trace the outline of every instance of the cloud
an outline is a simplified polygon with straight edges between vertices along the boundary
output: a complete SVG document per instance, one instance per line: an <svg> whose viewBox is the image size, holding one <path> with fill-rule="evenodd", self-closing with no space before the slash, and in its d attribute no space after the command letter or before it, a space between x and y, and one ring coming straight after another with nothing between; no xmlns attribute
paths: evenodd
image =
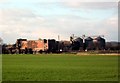
<svg viewBox="0 0 120 83"><path fill-rule="evenodd" d="M119 0L59 0L62 2L119 2Z"/></svg>
<svg viewBox="0 0 120 83"><path fill-rule="evenodd" d="M116 16L118 15L114 16L108 19L106 23L113 27L118 27L118 16Z"/></svg>
<svg viewBox="0 0 120 83"><path fill-rule="evenodd" d="M16 40L14 39L21 37L21 36L24 37L20 34L24 34L22 33L25 32L34 31L36 27L37 28L41 28L38 26L43 23L45 20L43 17L37 16L30 11L22 9L7 9L3 10L4 9L0 10L0 19L1 17L0 22L0 32L2 32L2 36L5 41L6 41L6 39L12 42ZM13 35L13 38L14 36L13 41L9 38L12 38ZM30 32L29 36L31 34Z"/></svg>
<svg viewBox="0 0 120 83"><path fill-rule="evenodd" d="M66 17L68 16L58 18L55 23L60 26L57 27L61 29L59 30L60 29L56 29L56 33L57 31L58 33L63 35L66 36L67 40L71 34L76 34L74 35L80 36L84 34L89 36L90 35L104 35L106 40L108 41L115 40L113 41L118 40L118 20L117 15L114 15L110 17L103 20L97 20L99 21L95 20L87 19L83 19L79 17L70 16Z"/></svg>
<svg viewBox="0 0 120 83"><path fill-rule="evenodd" d="M73 1L67 1L65 2L61 2L61 6L62 5L65 7L77 9L75 8L79 9L81 8L88 9L106 9L117 8L118 7L118 3L116 2L87 2Z"/></svg>
<svg viewBox="0 0 120 83"><path fill-rule="evenodd" d="M0 3L4 3L10 1L8 0L0 0Z"/></svg>
<svg viewBox="0 0 120 83"><path fill-rule="evenodd" d="M84 34L87 35L105 35L106 39L109 40L111 39L111 35L113 35L112 39L117 39L117 19L116 15L109 18L105 19L101 21L97 20L99 21L93 19L83 18L79 16L71 15L59 16L47 17L43 17L35 15L32 11L22 10L23 9L17 10L13 9L9 10L11 9L7 10L2 10L2 13L1 18L5 18L2 20L0 20L0 32L1 30L3 39L7 42L13 43L15 42L17 38L23 38L32 39L45 38L49 39L50 38L55 38L57 41L57 36L60 35L60 38L63 40L69 40L69 36L72 34L76 34L74 35L80 36Z"/></svg>
<svg viewBox="0 0 120 83"><path fill-rule="evenodd" d="M118 16L116 15L114 15L109 18L102 20L104 21L99 22L99 23L96 27L100 28L97 30L99 31L101 31L99 32L104 34L106 39L108 40L106 41L118 41Z"/></svg>
<svg viewBox="0 0 120 83"><path fill-rule="evenodd" d="M5 42L10 43L15 43L16 39L19 38L36 39L41 38L45 39L44 38L50 39L48 38L55 38L57 41L57 36L60 35L61 40L69 40L69 36L72 34L74 34L78 36L80 36L84 34L87 35L105 35L105 36L107 40L114 39L112 40L117 40L117 20L118 20L116 16L118 15L112 16L109 14L108 13L109 17L106 17L104 14L105 18L100 14L99 18L104 18L99 20L95 18L92 16L90 17L94 19L92 19L85 17L81 17L79 14L78 16L79 12L78 12L77 16L75 13L76 12L71 9L71 13L67 14L68 15L60 14L62 15L57 15L53 13L53 15L49 15L49 14L45 16L44 17L29 8L21 9L23 8L2 8L4 9L0 9L0 32L2 32L2 36ZM74 3L74 5L69 5L69 7L67 6L69 8L64 7L66 4L59 5L56 3L54 3L54 5L56 4L59 6L52 6L51 8L55 7L59 9L59 7L62 7L67 10L69 10L70 7L76 9L78 9L82 8L83 10L86 9L94 9L98 11L101 10L101 9L106 11L112 7L116 7L116 5L112 5L112 3L79 3ZM38 11L40 10L35 9ZM51 10L50 14L52 12ZM62 8L60 9L63 10ZM116 11L115 14L117 13ZM75 5L77 4L77 6ZM78 11L80 10L76 10ZM113 9L112 11L114 11ZM55 10L54 12L56 12ZM43 8L44 10L44 7Z"/></svg>

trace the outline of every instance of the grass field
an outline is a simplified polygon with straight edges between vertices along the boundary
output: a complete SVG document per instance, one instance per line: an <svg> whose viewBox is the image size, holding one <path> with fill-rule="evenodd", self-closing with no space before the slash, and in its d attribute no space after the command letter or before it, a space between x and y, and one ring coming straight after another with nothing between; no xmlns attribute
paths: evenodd
<svg viewBox="0 0 120 83"><path fill-rule="evenodd" d="M2 55L0 53L0 83L2 80Z"/></svg>
<svg viewBox="0 0 120 83"><path fill-rule="evenodd" d="M74 54L42 54L40 55L3 55L2 58L3 67L2 74L2 80L5 81L117 81L118 79L118 56L102 56L98 55L86 56L78 56Z"/></svg>

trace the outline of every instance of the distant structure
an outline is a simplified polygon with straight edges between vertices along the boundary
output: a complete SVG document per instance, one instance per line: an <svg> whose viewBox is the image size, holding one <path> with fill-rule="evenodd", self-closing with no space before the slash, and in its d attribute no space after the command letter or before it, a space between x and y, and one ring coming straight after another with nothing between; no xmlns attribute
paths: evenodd
<svg viewBox="0 0 120 83"><path fill-rule="evenodd" d="M84 51L87 51L87 50L104 50L105 49L105 39L103 37L104 37L104 35L98 35L98 36L85 36L85 35L79 36L79 37L74 35L73 33L72 36L70 36L70 40L73 46L73 50L84 50ZM78 46L78 47L77 46ZM77 48L76 48L77 47ZM79 47L80 47L80 48Z"/></svg>
<svg viewBox="0 0 120 83"><path fill-rule="evenodd" d="M17 39L16 44L17 49L18 48L19 53L28 53L29 51L30 54L34 52L39 52L46 51L48 48L48 41L45 39L33 40L21 39Z"/></svg>
<svg viewBox="0 0 120 83"><path fill-rule="evenodd" d="M21 39L17 39L16 43L14 44L9 45L5 44L0 44L2 52L2 53L7 54L16 54L14 53L21 54L29 54L46 53L53 53L70 52L79 52L84 51L82 52L89 51L103 51L105 52L115 50L117 51L120 50L120 43L118 42L106 42L103 35L89 36L81 35L83 36L75 36L73 33L70 37L70 40L68 41L65 40L63 41L60 40L60 36L58 34L58 38L57 42L55 39L40 39L40 38L37 40L33 40Z"/></svg>

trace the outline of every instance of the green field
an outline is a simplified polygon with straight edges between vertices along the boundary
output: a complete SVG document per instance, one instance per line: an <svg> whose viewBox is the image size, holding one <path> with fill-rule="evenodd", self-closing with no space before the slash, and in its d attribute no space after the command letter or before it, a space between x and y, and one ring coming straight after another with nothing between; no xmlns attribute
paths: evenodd
<svg viewBox="0 0 120 83"><path fill-rule="evenodd" d="M2 55L2 76L2 80L5 81L117 81L118 79L118 56L108 56L92 55L91 53L91 56L79 56L75 54L41 54L37 55Z"/></svg>
<svg viewBox="0 0 120 83"><path fill-rule="evenodd" d="M2 55L0 53L0 83L2 80Z"/></svg>

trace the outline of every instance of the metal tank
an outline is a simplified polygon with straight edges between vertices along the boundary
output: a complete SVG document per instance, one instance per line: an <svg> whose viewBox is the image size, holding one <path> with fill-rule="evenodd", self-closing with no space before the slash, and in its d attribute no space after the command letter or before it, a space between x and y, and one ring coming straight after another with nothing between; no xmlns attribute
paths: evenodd
<svg viewBox="0 0 120 83"><path fill-rule="evenodd" d="M85 48L86 52L88 50L93 50L94 48L93 39L91 37L87 37L85 40Z"/></svg>
<svg viewBox="0 0 120 83"><path fill-rule="evenodd" d="M56 44L57 44L55 39L48 39L48 52L52 52L52 53L56 52Z"/></svg>
<svg viewBox="0 0 120 83"><path fill-rule="evenodd" d="M75 39L74 40L72 43L72 50L83 50L83 39L82 39L79 37Z"/></svg>
<svg viewBox="0 0 120 83"><path fill-rule="evenodd" d="M97 37L93 39L94 45L94 49L97 50L104 50L105 48L105 39L99 36L100 37Z"/></svg>

